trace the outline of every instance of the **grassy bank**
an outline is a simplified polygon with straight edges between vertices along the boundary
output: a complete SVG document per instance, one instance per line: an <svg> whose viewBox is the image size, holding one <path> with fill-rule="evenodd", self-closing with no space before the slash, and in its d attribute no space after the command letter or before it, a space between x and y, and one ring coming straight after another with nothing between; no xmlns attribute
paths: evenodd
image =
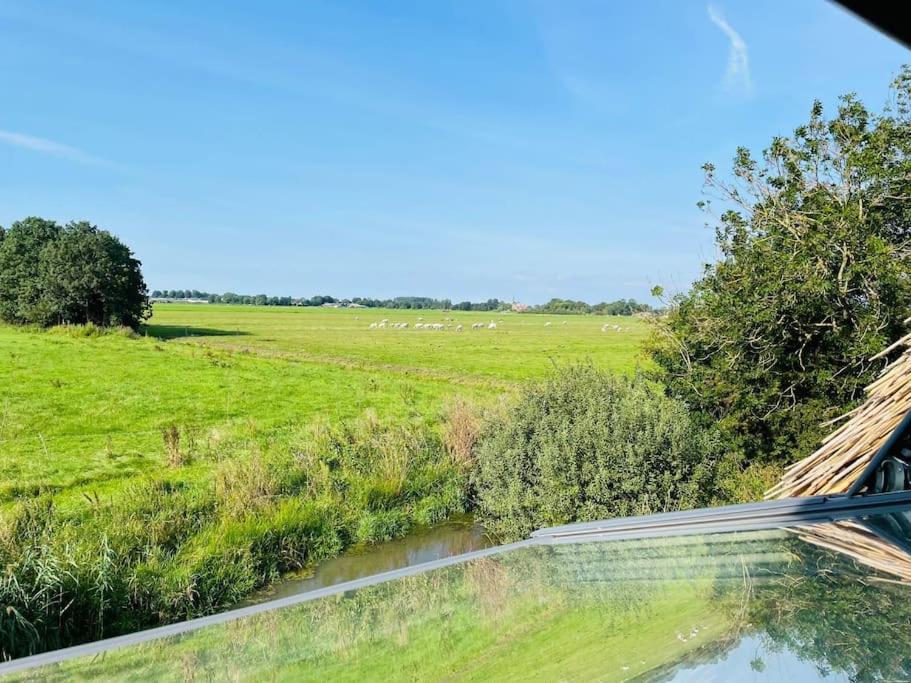
<svg viewBox="0 0 911 683"><path fill-rule="evenodd" d="M266 433L253 431L211 448L203 443L184 449L167 470L132 478L115 491L86 494L79 500L43 495L6 507L0 528L0 557L7 571L0 580L0 653L4 659L213 612L232 604L280 574L335 555L354 543L369 543L401 536L415 525L435 523L465 509L467 488L464 468L446 453L441 441L423 427L383 427L370 415L350 423L306 428L292 427Z"/></svg>

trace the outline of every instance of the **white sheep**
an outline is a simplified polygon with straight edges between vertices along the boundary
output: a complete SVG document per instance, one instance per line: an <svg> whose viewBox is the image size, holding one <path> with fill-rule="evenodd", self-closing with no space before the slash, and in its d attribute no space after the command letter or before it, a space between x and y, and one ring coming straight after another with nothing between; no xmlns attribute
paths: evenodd
<svg viewBox="0 0 911 683"><path fill-rule="evenodd" d="M497 324L495 322L491 321L488 325L487 328L490 329L495 329L497 328Z"/></svg>
<svg viewBox="0 0 911 683"><path fill-rule="evenodd" d="M550 327L552 324L552 322L548 321L546 322L545 323L545 327Z"/></svg>
<svg viewBox="0 0 911 683"><path fill-rule="evenodd" d="M373 322L369 324L369 328L367 329L376 329L377 327L377 323L375 322Z"/></svg>
<svg viewBox="0 0 911 683"><path fill-rule="evenodd" d="M463 328L464 327L460 324L458 324L455 329L456 332L458 333L462 332Z"/></svg>

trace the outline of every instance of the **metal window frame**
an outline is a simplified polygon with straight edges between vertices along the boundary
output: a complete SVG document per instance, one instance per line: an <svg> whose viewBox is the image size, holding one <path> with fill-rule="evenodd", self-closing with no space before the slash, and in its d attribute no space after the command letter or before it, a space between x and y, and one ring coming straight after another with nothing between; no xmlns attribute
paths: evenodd
<svg viewBox="0 0 911 683"><path fill-rule="evenodd" d="M898 456L896 452L903 440L911 437L911 411L909 411L874 456L870 462L847 492L847 496L856 496L865 495L864 492L872 488L872 483L875 479L877 471L882 463L891 456Z"/></svg>

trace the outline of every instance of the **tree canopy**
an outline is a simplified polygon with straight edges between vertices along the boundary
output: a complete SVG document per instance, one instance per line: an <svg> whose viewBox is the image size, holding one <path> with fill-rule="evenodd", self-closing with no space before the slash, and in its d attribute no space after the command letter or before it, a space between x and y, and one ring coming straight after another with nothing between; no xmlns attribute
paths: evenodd
<svg viewBox="0 0 911 683"><path fill-rule="evenodd" d="M834 417L862 396L862 391L885 364L868 360L901 333L911 305L911 69L905 67L893 83L891 102L881 114L869 111L854 95L843 95L834 118L826 118L821 102L814 102L808 122L788 137L776 137L758 160L747 149L737 149L731 177L720 177L711 163L704 166L708 191L725 206L715 229L719 261L710 265L688 293L672 298L670 312L657 326L649 347L669 394L685 400L719 425L748 456L788 460L810 452L825 430L820 422ZM711 211L711 200L700 203Z"/></svg>
<svg viewBox="0 0 911 683"><path fill-rule="evenodd" d="M93 323L99 325L124 325L135 329L150 313L147 290L138 261L127 246L110 233L84 221L69 223L62 227L53 221L35 217L31 217L13 223L0 237L0 319L11 323L47 325L71 323Z"/></svg>

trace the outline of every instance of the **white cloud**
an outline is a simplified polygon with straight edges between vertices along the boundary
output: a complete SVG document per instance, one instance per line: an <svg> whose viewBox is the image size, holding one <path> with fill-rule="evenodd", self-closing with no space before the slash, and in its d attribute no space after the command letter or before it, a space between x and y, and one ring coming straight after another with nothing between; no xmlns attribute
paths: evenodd
<svg viewBox="0 0 911 683"><path fill-rule="evenodd" d="M36 137L21 133L0 129L0 142L13 146L59 157L86 164L107 165L110 163L86 153L74 147L42 138Z"/></svg>
<svg viewBox="0 0 911 683"><path fill-rule="evenodd" d="M707 5L709 19L726 35L730 42L730 46L727 66L724 81L725 88L731 93L749 96L754 92L750 73L748 53L748 46L740 35L725 19L719 10L711 5Z"/></svg>

